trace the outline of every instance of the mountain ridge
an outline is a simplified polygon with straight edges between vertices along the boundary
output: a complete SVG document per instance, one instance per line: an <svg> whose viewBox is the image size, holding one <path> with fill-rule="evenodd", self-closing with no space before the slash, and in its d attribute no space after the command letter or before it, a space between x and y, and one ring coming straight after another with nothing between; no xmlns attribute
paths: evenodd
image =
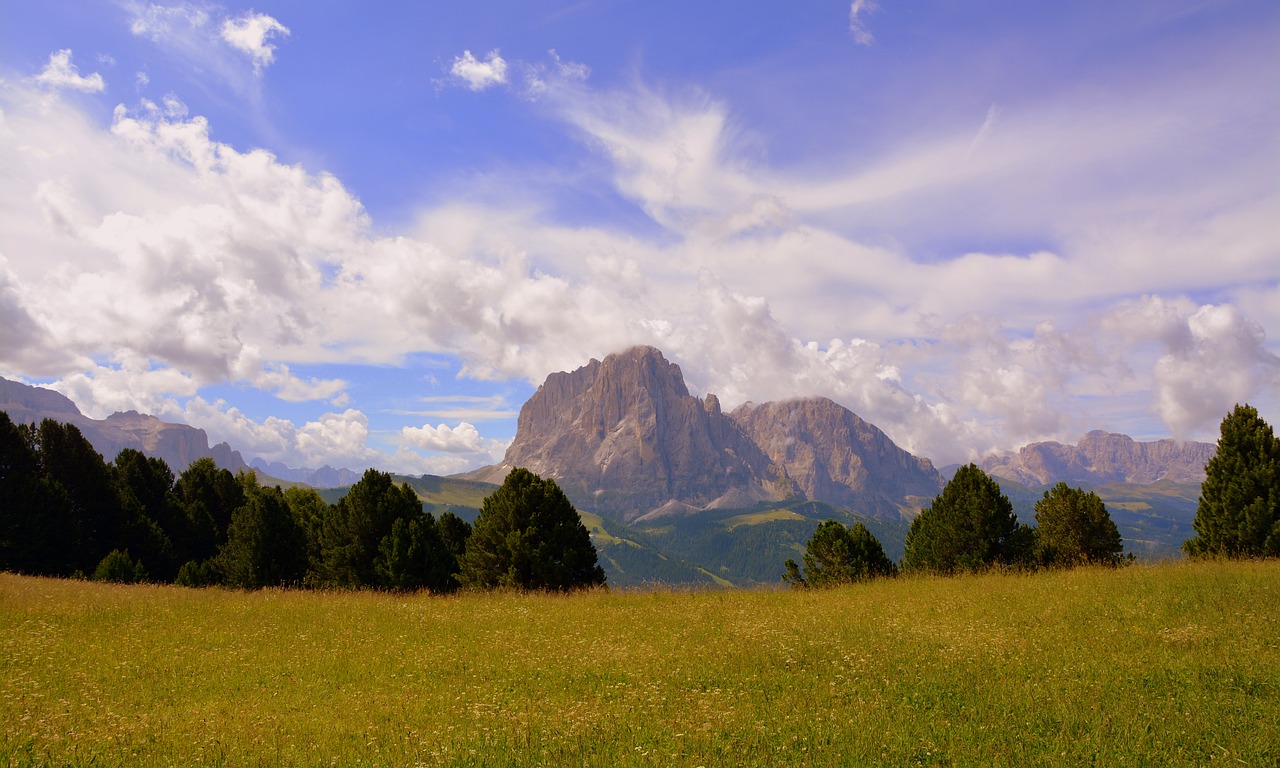
<svg viewBox="0 0 1280 768"><path fill-rule="evenodd" d="M113 413L105 419L93 419L83 414L72 400L54 391L0 378L0 410L6 411L15 423L37 424L47 418L76 426L98 453L102 454L107 461L112 461L123 449L132 448L148 456L162 459L175 474L180 473L199 458L212 458L219 467L235 472L250 469L240 453L225 442L210 446L207 433L202 429L179 423L166 422L153 415L141 414L133 410Z"/></svg>
<svg viewBox="0 0 1280 768"><path fill-rule="evenodd" d="M941 490L941 479L931 462L900 449L878 428L827 398L799 398L759 405L747 403L726 415L714 393L698 398L689 393L679 366L666 360L657 348L640 346L590 362L574 371L552 373L521 409L515 437L501 464L461 476L497 484L516 465L555 479L577 505L627 521L785 501L824 501L884 519L907 517L918 507L914 497L929 497Z"/></svg>
<svg viewBox="0 0 1280 768"><path fill-rule="evenodd" d="M1093 429L1073 445L1050 441L1032 443L1018 450L990 454L976 462L979 467L993 476L1032 486L1046 486L1058 483L1103 485L1117 483L1148 485L1164 480L1182 484L1204 482L1206 464L1216 454L1216 444L1168 439L1141 443L1126 435Z"/></svg>

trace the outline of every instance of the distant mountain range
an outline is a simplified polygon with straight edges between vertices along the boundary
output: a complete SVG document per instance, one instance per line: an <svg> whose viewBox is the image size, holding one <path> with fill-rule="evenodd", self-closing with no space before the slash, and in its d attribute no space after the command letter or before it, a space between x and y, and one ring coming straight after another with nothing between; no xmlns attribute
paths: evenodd
<svg viewBox="0 0 1280 768"><path fill-rule="evenodd" d="M940 474L928 459L914 456L895 445L880 429L827 398L813 397L761 404L748 403L724 414L715 395L691 396L679 369L653 347L638 347L566 373L552 373L521 410L515 438L501 463L463 476L496 484L516 465L556 479L576 505L628 522L776 502L816 501L885 520L908 518L937 494L954 467ZM1061 482L1092 487L1114 484L1148 485L1159 482L1199 485L1215 444L1166 440L1142 444L1125 435L1093 431L1074 446L1045 441L983 458L977 464L999 480L1032 490Z"/></svg>
<svg viewBox="0 0 1280 768"><path fill-rule="evenodd" d="M163 460L175 474L179 474L198 458L212 458L219 467L235 472L253 468L276 479L319 487L350 486L361 476L350 469L337 469L327 466L317 469L294 469L278 462L268 463L257 457L247 464L240 453L225 442L210 446L205 430L178 423L166 422L152 415L139 414L135 411L117 412L101 420L86 417L70 399L57 392L0 378L0 410L7 412L14 422L36 424L46 418L75 425L97 451L109 462L123 449L130 448Z"/></svg>
<svg viewBox="0 0 1280 768"><path fill-rule="evenodd" d="M1176 483L1202 483L1205 478L1205 467L1216 451L1216 444L1189 441L1181 442L1169 439L1144 443L1135 441L1127 435L1092 430L1075 446L1052 442L1033 443L1015 452L997 453L984 458L977 464L991 475L1030 486L1045 486L1063 482L1074 485L1099 485L1115 483L1150 484L1165 480Z"/></svg>
<svg viewBox="0 0 1280 768"><path fill-rule="evenodd" d="M783 560L800 555L816 524L829 517L868 525L894 559L900 556L909 520L938 493L955 467L942 469L896 446L879 428L827 398L812 397L760 404L747 403L726 414L715 395L691 396L679 368L652 347L637 347L567 372L552 373L521 409L516 436L502 463L451 478L406 478L430 511L452 511L473 520L483 499L516 465L555 479L578 507L596 542L611 583L623 585L647 582L745 584L778 580ZM977 464L998 479L1022 521L1034 522L1034 505L1046 487L1061 481L1093 489L1104 499L1130 550L1146 557L1172 557L1190 533L1204 468L1217 447L1212 444L1165 440L1143 443L1122 435L1091 431L1076 446L1047 441L982 458ZM227 443L209 447L205 431L129 411L94 421L59 393L0 379L0 407L16 421L32 423L47 417L75 424L108 460L126 446L163 459L177 472L204 455L233 472L250 466L275 478L325 488L325 498L334 502L360 475L348 469L297 469L255 458L249 466Z"/></svg>
<svg viewBox="0 0 1280 768"><path fill-rule="evenodd" d="M94 448L109 462L122 450L129 447L150 456L163 459L176 475L200 458L212 458L218 466L236 472L248 468L241 455L224 442L210 447L206 431L188 425L165 422L156 417L131 411L115 413L102 420L93 419L81 413L75 403L60 393L0 378L0 410L6 411L13 422L37 424L47 418L76 426Z"/></svg>
<svg viewBox="0 0 1280 768"><path fill-rule="evenodd" d="M347 468L334 468L326 464L318 469L308 468L292 468L280 462L267 462L261 458L255 458L250 461L250 466L272 477L303 484L318 488L335 488L349 486L360 480L362 474Z"/></svg>
<svg viewBox="0 0 1280 768"><path fill-rule="evenodd" d="M515 466L554 478L576 505L629 523L722 509L741 509L762 503L820 501L883 519L904 519L941 488L942 479L929 460L913 456L895 445L882 431L827 398L810 398L758 405L748 403L726 414L713 394L700 399L689 394L680 369L652 347L637 347L567 373L553 373L521 409L515 437L501 464L465 475L470 479L498 483Z"/></svg>

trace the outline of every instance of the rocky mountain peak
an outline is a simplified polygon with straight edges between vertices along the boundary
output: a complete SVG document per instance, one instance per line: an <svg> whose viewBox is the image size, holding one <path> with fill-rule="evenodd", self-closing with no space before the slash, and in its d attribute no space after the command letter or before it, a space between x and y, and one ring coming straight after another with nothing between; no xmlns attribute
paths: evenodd
<svg viewBox="0 0 1280 768"><path fill-rule="evenodd" d="M749 436L768 458L778 489L786 487L790 494L892 517L909 497L928 497L939 492L941 477L928 459L916 457L898 447L883 431L826 397L809 397L757 405L749 402L731 412L730 418Z"/></svg>
<svg viewBox="0 0 1280 768"><path fill-rule="evenodd" d="M631 518L675 500L698 505L709 504L732 489L749 489L762 458L720 411L717 399L701 400L690 395L679 368L653 347L636 347L566 373L552 373L520 410L516 437L499 466L473 476L491 482L500 481L511 468L523 467L541 475L553 477L575 502L586 507Z"/></svg>
<svg viewBox="0 0 1280 768"><path fill-rule="evenodd" d="M475 479L498 483L511 468L519 466L555 479L578 506L628 519L717 507L738 507L780 499L819 500L895 518L909 497L935 494L942 483L931 464L896 447L883 432L827 398L798 399L782 403L746 404L726 415L714 393L701 398L690 395L679 368L653 347L637 347L566 373L552 373L520 412L516 436L501 465L470 475Z"/></svg>

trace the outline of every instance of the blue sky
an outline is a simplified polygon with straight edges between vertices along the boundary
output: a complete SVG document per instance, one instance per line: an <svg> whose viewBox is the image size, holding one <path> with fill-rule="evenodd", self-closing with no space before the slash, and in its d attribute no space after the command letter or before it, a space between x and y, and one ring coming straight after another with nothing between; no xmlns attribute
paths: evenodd
<svg viewBox="0 0 1280 768"><path fill-rule="evenodd" d="M202 427L252 458L445 474L497 461L515 432L515 414L545 376L642 342L681 365L692 392L717 394L725 406L811 394L830 396L881 427L900 445L943 464L1045 438L1073 441L1090 428L1208 440L1233 402L1252 401L1273 424L1280 418L1280 14L1275 2L989 2L619 3L11 2L0 6L0 375L62 390L95 417L131 408Z"/></svg>

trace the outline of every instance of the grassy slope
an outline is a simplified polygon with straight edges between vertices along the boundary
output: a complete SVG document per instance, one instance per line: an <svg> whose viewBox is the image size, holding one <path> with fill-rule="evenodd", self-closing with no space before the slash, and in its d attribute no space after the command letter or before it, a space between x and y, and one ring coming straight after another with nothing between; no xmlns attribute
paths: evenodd
<svg viewBox="0 0 1280 768"><path fill-rule="evenodd" d="M908 523L868 517L817 502L766 504L748 510L712 510L688 517L675 517L631 526L585 511L580 512L598 547L610 583L620 587L659 583L695 585L747 585L779 582L786 558L801 559L805 544L821 521L833 517L844 523L863 522L881 542L891 560L900 560ZM1200 486L1159 483L1148 486L1116 484L1093 489L1104 499L1125 540L1126 549L1145 559L1176 557L1181 543L1193 534L1191 525ZM484 498L498 486L453 478L396 476L395 481L409 483L429 511L439 514L448 510L473 523ZM1034 504L1044 491L1002 481L1022 522L1034 522ZM331 504L347 492L346 487L319 491Z"/></svg>
<svg viewBox="0 0 1280 768"><path fill-rule="evenodd" d="M1117 765L1273 764L1280 753L1280 715L1280 562L1262 563L1184 563L1106 571L883 581L829 592L734 591L590 593L566 597L500 594L441 598L379 594L198 591L167 587L123 587L0 575L0 764L210 765L406 765Z"/></svg>

